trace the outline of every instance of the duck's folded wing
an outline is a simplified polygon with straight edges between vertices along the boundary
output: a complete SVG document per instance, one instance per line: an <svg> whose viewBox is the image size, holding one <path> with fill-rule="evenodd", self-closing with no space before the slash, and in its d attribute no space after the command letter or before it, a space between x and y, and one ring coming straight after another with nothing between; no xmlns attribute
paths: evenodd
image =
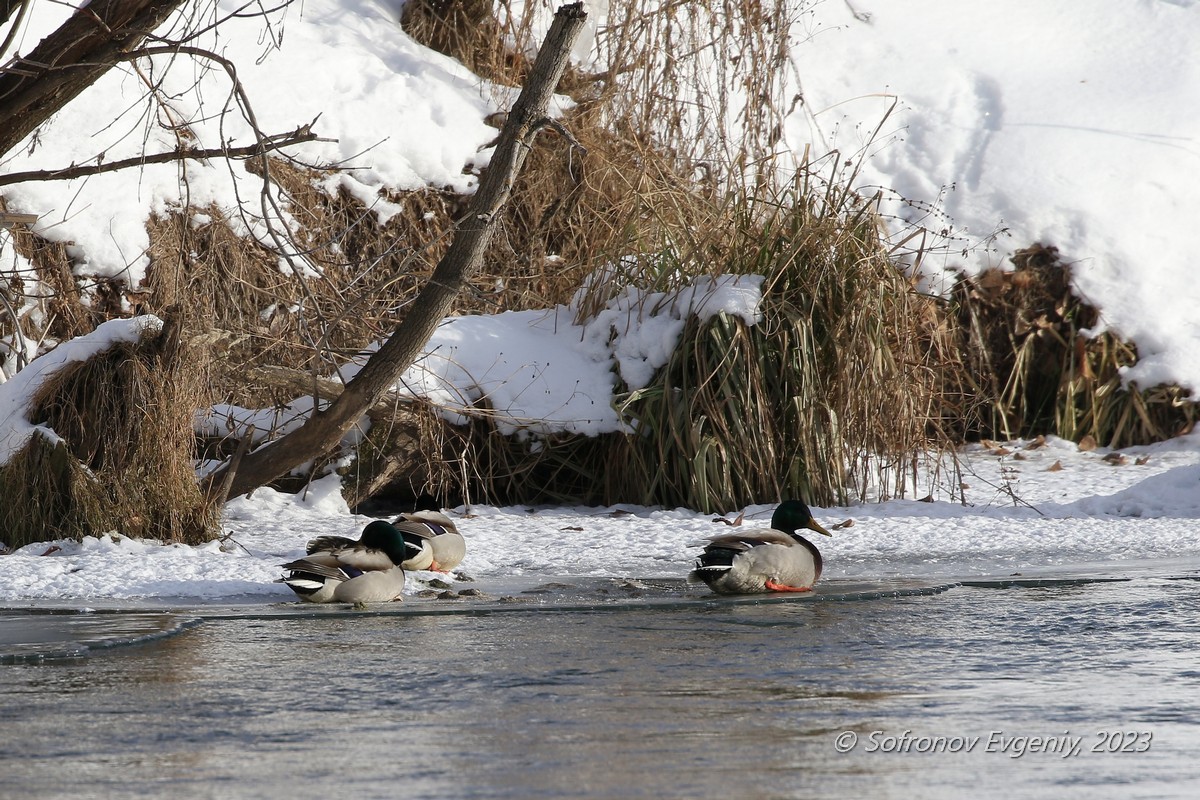
<svg viewBox="0 0 1200 800"><path fill-rule="evenodd" d="M309 540L306 546L306 553L310 555L320 552L327 552L350 548L355 546L359 543L352 539L346 537L329 535L325 535Z"/></svg>
<svg viewBox="0 0 1200 800"><path fill-rule="evenodd" d="M401 514L393 524L404 522L425 523L450 532L457 533L457 529L453 520L444 513L437 511L423 510Z"/></svg>
<svg viewBox="0 0 1200 800"><path fill-rule="evenodd" d="M301 572L309 575L336 580L346 580L349 576L342 566L336 563L330 563L326 560L321 558L303 558L281 565L285 569L295 572Z"/></svg>
<svg viewBox="0 0 1200 800"><path fill-rule="evenodd" d="M790 547L796 545L796 540L787 534L780 531L765 529L746 533L742 535L730 534L711 537L704 542L705 546L714 546L734 550L746 550L763 544L776 544Z"/></svg>
<svg viewBox="0 0 1200 800"><path fill-rule="evenodd" d="M410 520L401 517L391 524L403 533L408 533L424 539L431 539L439 532L428 525L424 523Z"/></svg>
<svg viewBox="0 0 1200 800"><path fill-rule="evenodd" d="M342 550L333 554L340 564L351 567L364 572L392 569L395 565L387 554L380 550L368 548L357 547L350 549Z"/></svg>
<svg viewBox="0 0 1200 800"><path fill-rule="evenodd" d="M360 544L347 539L352 546L332 549L321 548L316 552L295 563L318 564L332 568L348 567L358 572L390 569L395 566L388 555L380 550L364 547ZM335 540L343 537L324 537Z"/></svg>

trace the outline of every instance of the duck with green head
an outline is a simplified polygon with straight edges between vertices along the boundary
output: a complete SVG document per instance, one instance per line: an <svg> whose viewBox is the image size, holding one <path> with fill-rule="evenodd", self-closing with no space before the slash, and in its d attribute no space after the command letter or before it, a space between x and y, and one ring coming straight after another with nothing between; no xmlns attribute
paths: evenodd
<svg viewBox="0 0 1200 800"><path fill-rule="evenodd" d="M400 599L405 581L403 563L422 552L425 543L418 537L408 535L388 522L375 520L366 526L359 540L336 536L318 537L308 542L305 557L282 565L289 573L278 580L293 590L302 601L317 603L378 603Z"/></svg>
<svg viewBox="0 0 1200 800"><path fill-rule="evenodd" d="M704 582L715 592L722 594L746 594L770 592L809 592L821 575L823 561L818 548L798 532L803 528L828 536L833 535L814 520L808 507L801 501L789 500L780 504L773 513L770 529L754 529L738 534L716 536L706 540L704 548L688 578L690 582Z"/></svg>

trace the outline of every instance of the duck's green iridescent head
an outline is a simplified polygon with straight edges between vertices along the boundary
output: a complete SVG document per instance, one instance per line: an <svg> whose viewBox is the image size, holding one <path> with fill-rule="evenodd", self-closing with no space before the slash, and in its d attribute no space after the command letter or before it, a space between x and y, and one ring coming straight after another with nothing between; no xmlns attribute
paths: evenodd
<svg viewBox="0 0 1200 800"><path fill-rule="evenodd" d="M401 531L386 521L377 520L368 524L364 529L360 538L360 544L384 552L394 564L399 564L407 559L412 555Z"/></svg>
<svg viewBox="0 0 1200 800"><path fill-rule="evenodd" d="M830 532L816 522L806 504L797 500L788 500L781 503L776 509L772 516L771 525L773 529L791 534L796 533L802 528L810 530L828 536L833 536Z"/></svg>

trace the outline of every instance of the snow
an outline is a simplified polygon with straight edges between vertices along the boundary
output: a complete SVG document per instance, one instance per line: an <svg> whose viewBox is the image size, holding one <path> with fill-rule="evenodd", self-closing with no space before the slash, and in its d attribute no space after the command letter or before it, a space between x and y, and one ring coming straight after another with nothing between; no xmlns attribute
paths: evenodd
<svg viewBox="0 0 1200 800"><path fill-rule="evenodd" d="M1010 443L1003 451L974 444L960 452L964 488L931 486L935 501L897 500L848 508L813 508L814 516L834 534L818 542L827 563L823 581L992 577L1076 569L1083 565L1112 572L1162 560L1200 565L1194 530L1200 511L1200 433L1169 442L1122 451L1129 461L1119 466L1106 461L1107 450L1081 451L1071 442L1050 438L1044 447L1026 441ZM323 533L356 537L371 518L350 513L340 495L336 476L317 480L303 496L262 489L228 504L224 519L225 538L197 547L134 540L118 535L29 545L0 558L0 604L10 606L41 602L91 602L142 600L202 602L293 602L293 594L274 580L282 575L279 565L302 555L307 539ZM448 511L467 540L467 556L460 568L482 586L523 581L530 584L567 577L684 578L698 552L696 540L731 530L712 516L687 510L629 506L601 507L460 507ZM731 521L744 510L746 526L768 527L772 505L729 510L723 517ZM424 587L415 579L405 590L411 594Z"/></svg>
<svg viewBox="0 0 1200 800"><path fill-rule="evenodd" d="M1187 232L1200 202L1200 122L1191 102L1200 92L1200 4L1193 0L1076 0L1055 4L1018 0L996 7L939 0L807 4L797 19L792 57L800 103L784 127L787 145L853 160L862 191L884 188L897 222L921 222L950 235L941 260L926 260L925 286L943 291L946 268L1002 266L1013 248L1039 241L1057 246L1073 265L1080 294L1101 308L1104 323L1137 343L1142 360L1125 375L1147 386L1164 380L1200 389L1200 319ZM929 485L934 501L894 500L851 508L814 509L825 526L853 519L822 544L829 579L988 575L1095 563L1111 565L1197 557L1193 525L1200 512L1200 439L1195 435L1151 447L1128 449L1122 466L1057 439L1036 450L1010 442L1006 456L979 446L962 451L962 484ZM512 90L480 82L460 65L411 41L398 27L398 2L308 0L266 17L233 20L197 42L234 60L261 127L273 133L311 123L323 139L291 149L301 159L351 168L331 181L372 203L380 187L444 186L470 191L495 133L482 119L512 101ZM447 320L402 384L436 400L453 419L486 398L508 432L529 435L549 429L594 433L622 429L610 400L618 381L635 390L668 358L686 314L729 313L757 321L758 278L694 283L673 294L619 294L599 315L577 326L573 307ZM314 534L356 535L369 519L350 514L330 477L296 497L263 489L226 507L224 539L198 548L131 540L118 534L27 547L0 559L0 603L151 598L291 600L291 593L273 580ZM697 550L688 544L725 527L689 510L645 508L471 508L452 509L469 542L463 569L481 580L513 576L684 576ZM145 219L183 201L228 208L259 193L253 174L215 162L159 165L80 180L3 187L9 211L39 214L38 234L68 244L82 274L140 280L147 265ZM143 116L141 77L127 68L109 75L41 128L36 147L20 147L0 162L3 173L44 168L174 149L176 142ZM0 368L0 464L32 433L27 402L40 377L152 322L142 318L106 324L88 339L66 343L19 372L10 352ZM176 118L189 121L200 147L250 144L253 136L239 114L220 115L231 84L222 69L177 69L164 75L155 67ZM67 13L59 4L37 4L14 47L24 54ZM214 410L262 427L294 424L298 406L269 419L245 409ZM0 274L23 270L27 291L38 291L7 236L0 235ZM248 235L264 236L261 209L254 204L241 219ZM772 507L755 506L726 513L765 526ZM219 0L220 15L241 3ZM127 109L114 126L111 109Z"/></svg>
<svg viewBox="0 0 1200 800"><path fill-rule="evenodd" d="M695 279L676 292L644 292L629 287L583 324L577 326L575 305L543 310L447 318L425 347L426 354L406 371L396 386L403 393L424 397L440 407L449 420L460 425L483 404L487 415L505 435L560 432L594 435L628 429L618 417L612 399L618 375L630 391L645 387L658 369L668 362L689 314L704 320L723 312L752 324L758 321L762 279L759 275ZM359 370L358 362L341 369L341 377L349 381Z"/></svg>
<svg viewBox="0 0 1200 800"><path fill-rule="evenodd" d="M225 55L234 63L260 128L267 133L287 132L310 123L323 140L294 147L288 152L309 164L343 164L348 170L330 181L371 199L380 186L409 189L432 185L467 192L476 181L462 170L497 133L483 118L513 98L512 89L483 84L458 62L415 44L399 27L397 5L366 0L305 0L302 15L299 4L266 14L268 36L264 36L264 19L253 15L225 20L217 33L201 36L195 44ZM239 164L231 167L217 161L154 165L67 182L25 183L3 188L10 210L42 215L34 230L52 240L70 243L70 253L85 263L85 273L123 278L136 286L148 267L146 219L188 198L196 208L237 206L237 197L257 198L262 184ZM0 164L5 173L95 162L98 152L107 161L176 149L178 142L143 116L144 82L132 69L114 69L40 129L37 148L19 148ZM220 67L208 69L170 69L161 75L174 117L186 122L196 138L193 148L252 145L253 132L240 113L218 113L233 100L230 78ZM42 10L61 15L55 4L40 4L17 51L27 53L52 26L44 24ZM219 10L223 16L243 7L241 0L221 0ZM180 27L191 10L186 4L164 27ZM266 235L258 219L245 218L247 233ZM113 109L126 109L120 121L112 125ZM283 40L278 51L269 46L272 38ZM250 202L250 213L260 213L257 203ZM0 251L0 264L8 258L8 249Z"/></svg>
<svg viewBox="0 0 1200 800"><path fill-rule="evenodd" d="M972 269L1003 265L1012 250L1038 241L1057 246L1072 266L1079 294L1101 308L1103 324L1138 343L1140 362L1124 376L1146 387L1165 381L1200 389L1200 362L1192 356L1200 339L1200 317L1192 313L1200 294L1190 263L1193 246L1185 232L1200 202L1200 123L1190 99L1200 90L1200 5L1194 0L1074 0L1062 3L1015 0L1000 6L944 0L916 0L904 3L859 0L817 4L801 24L807 38L791 50L804 98L804 108L790 119L788 135L793 148L813 141L816 154L835 149L860 162L862 186L876 186L914 203L892 202L891 212L909 220L923 216L925 205L942 197L941 210L926 222L936 231L944 221L956 229L944 263ZM1000 228L1008 230L990 249L983 245ZM937 274L926 276L932 289L945 288ZM882 134L871 143L869 133L883 121Z"/></svg>
<svg viewBox="0 0 1200 800"><path fill-rule="evenodd" d="M793 33L791 88L804 99L785 121L786 144L795 152L839 152L859 169L856 185L865 193L884 188L895 217L951 232L942 260L927 258L926 286L941 291L948 285L939 267L1002 266L1013 249L1038 241L1057 246L1073 266L1079 293L1102 309L1102 323L1137 343L1141 360L1125 376L1146 386L1165 381L1200 389L1200 317L1192 313L1200 294L1191 266L1190 224L1200 203L1200 123L1191 100L1200 94L1200 7L1195 0L1076 0L1060 3L1015 0L1001 8L943 0L798 3ZM322 139L289 150L302 160L348 167L330 181L375 204L382 217L395 210L376 196L378 187L444 186L468 191L476 181L463 167L485 165L495 133L482 119L512 101L513 89L482 82L455 61L417 45L398 26L400 2L382 0L309 0L260 17L232 18L195 42L233 60L261 128L276 133L311 123ZM145 218L189 198L198 209L210 202L227 209L259 193L253 174L215 162L156 165L79 180L3 187L10 211L41 214L35 230L53 241L67 242L88 273L140 281L147 265ZM0 162L4 173L79 163L173 149L177 143L143 113L143 82L130 68L113 72L42 127L35 147L21 147ZM188 121L200 147L251 144L251 131L239 113L218 113L230 101L231 83L221 68L163 70L156 66L175 118ZM59 4L37 4L14 47L25 54L67 13ZM256 201L243 220L248 234L264 235ZM0 266L16 262L8 237L0 236ZM241 7L240 0L218 0L219 16ZM592 15L603 15L609 4L592 2ZM113 108L126 109L118 123L110 124ZM185 26L182 10L166 27Z"/></svg>
<svg viewBox="0 0 1200 800"><path fill-rule="evenodd" d="M10 380L0 384L0 465L7 463L25 444L34 433L39 433L52 442L58 441L58 436L51 429L29 422L32 401L42 384L66 364L85 361L121 342L136 342L146 329L160 329L163 321L151 314L135 318L110 320L100 325L92 333L62 344L49 353L34 360Z"/></svg>

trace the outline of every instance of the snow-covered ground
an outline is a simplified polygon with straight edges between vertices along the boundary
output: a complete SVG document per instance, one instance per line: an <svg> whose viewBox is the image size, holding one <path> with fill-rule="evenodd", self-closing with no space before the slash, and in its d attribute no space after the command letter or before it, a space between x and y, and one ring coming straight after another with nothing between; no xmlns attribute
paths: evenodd
<svg viewBox="0 0 1200 800"><path fill-rule="evenodd" d="M943 263L980 268L1037 239L1062 248L1084 296L1101 307L1105 322L1137 342L1142 360L1129 376L1200 388L1200 296L1188 234L1200 200L1200 116L1192 110L1200 89L1200 4L1195 0L1072 0L1055 4L1018 0L1002 6L938 0L813 3L797 21L793 59L802 99L785 130L789 146L862 158L860 183L894 190L914 204L894 208L898 216L916 217L933 202L944 215L926 219L936 231L949 224L967 246L1004 227L1008 235ZM1075 565L1200 557L1193 526L1200 515L1200 437L1194 435L1153 447L1130 449L1120 465L1061 441L1001 455L982 447L962 452L964 489L934 486L935 502L901 501L815 511L826 526L853 519L822 544L829 579L988 575ZM237 62L261 124L270 131L288 130L321 116L315 129L330 140L297 149L304 158L354 167L333 180L366 199L380 187L472 186L462 166L486 163L493 131L482 118L511 99L511 91L482 84L459 64L415 44L399 28L391 0L309 0L272 15L272 32L288 31L277 51L266 46L260 19L235 19L222 28L219 49ZM0 558L0 603L15 604L44 600L158 598L289 600L276 565L302 553L305 541L316 534L357 534L367 519L351 515L328 478L299 499L262 489L227 506L225 540L194 549L112 537L29 547ZM606 392L614 362L628 379L669 351L679 318L674 312L611 336L570 329L573 350L553 350L546 322L568 315L552 310L459 320L439 334L444 370L428 358L419 381L452 396L506 398L514 426L552 419L571 431L613 430ZM696 551L688 544L725 527L687 510L475 507L454 510L470 545L463 569L480 579L507 576L684 576ZM250 174L213 163L142 168L71 182L29 183L3 188L10 211L37 213L39 235L69 244L83 274L140 279L147 264L145 218L189 195L193 203L233 207L237 195L255 196ZM144 84L131 72L112 72L38 133L38 147L20 147L0 163L0 173L55 167L176 146L163 130L135 119ZM163 86L178 118L190 120L202 146L248 143L249 131L232 116L219 124L212 104L229 89L219 71L201 76L182 69ZM24 54L67 13L61 4L35 4L13 47ZM26 436L18 381L9 381L0 422ZM0 235L0 273L30 274L7 236ZM15 355L0 353L0 381L17 374ZM767 525L770 506L746 508L747 522ZM110 108L129 108L128 117L112 128ZM744 295L733 306L752 316L754 299ZM558 370L589 366L582 379ZM894 105L879 137L869 135ZM240 0L220 0L224 12L240 6ZM17 313L37 315L32 300Z"/></svg>
<svg viewBox="0 0 1200 800"><path fill-rule="evenodd" d="M1058 247L1072 266L1078 293L1102 309L1102 323L1138 343L1140 360L1129 374L1145 387L1164 381L1200 387L1200 361L1194 358L1200 320L1192 311L1200 297L1200 284L1188 276L1191 244L1171 220L1192 218L1200 198L1200 121L1187 99L1200 89L1200 5L1194 0L1069 0L1059 3L1019 0L999 6L938 0L893 3L879 0L816 3L804 28L812 37L793 48L792 55L805 104L789 121L792 147L813 141L818 154L834 148L863 161L861 183L885 190L895 214L938 231L945 222L967 254L948 248L946 266L1003 266L1012 250L1037 241ZM928 284L939 291L946 286L931 269ZM992 249L976 246L1002 230ZM926 216L929 202L941 197L937 213ZM867 137L883 121L880 136L868 144Z"/></svg>
<svg viewBox="0 0 1200 800"><path fill-rule="evenodd" d="M1104 449L1084 453L1070 442L1050 439L1045 446L1027 450L1028 442L1008 443L1002 451L982 446L967 447L960 455L966 504L949 500L949 486L936 491L934 502L896 500L847 508L818 508L813 513L835 535L819 542L826 559L825 580L858 579L993 577L1095 567L1117 572L1133 564L1165 559L1200 565L1195 525L1200 513L1200 434L1162 444L1122 451L1126 463L1115 464ZM323 479L302 498L262 489L227 506L224 540L195 548L110 537L32 545L0 558L0 603L10 606L49 601L187 598L199 602L292 601L295 596L278 582L279 564L301 555L307 539L320 533L356 536L370 518L349 514L333 479ZM695 540L729 530L712 516L688 511L625 506L610 508L545 508L472 506L450 510L468 542L468 554L460 569L481 582L530 581L589 576L684 578L697 552ZM772 506L745 508L745 525L768 526ZM410 581L411 593L424 588L420 581Z"/></svg>
<svg viewBox="0 0 1200 800"><path fill-rule="evenodd" d="M1199 285L1194 278L1190 227L1200 204L1200 117L1193 109L1200 92L1200 4L1197 0L1012 0L1000 6L951 0L796 2L788 94L799 98L782 129L788 149L818 156L836 150L859 165L856 186L871 195L878 187L903 200L888 207L897 216L952 235L945 259L927 258L929 286L945 289L941 267L1002 265L1013 249L1039 241L1061 248L1083 296L1102 309L1103 323L1138 343L1141 360L1129 373L1144 386L1170 381L1200 389ZM416 44L399 28L396 0L306 0L256 17L232 18L196 41L234 61L261 128L274 134L313 122L322 140L291 149L300 159L349 167L329 180L370 201L385 217L394 208L377 197L379 187L447 186L469 191L476 179L462 168L486 164L495 132L483 117L512 101L513 90L481 82L458 62ZM3 189L10 211L39 214L38 234L68 244L84 275L118 276L136 285L148 265L146 218L189 197L194 206L236 207L238 197L258 197L253 174L215 162L155 165L73 181L20 183ZM48 169L175 149L175 137L143 113L143 78L127 69L113 71L42 127L35 147L21 146L0 161L0 172ZM218 114L231 89L225 73L176 67L160 77L173 119L186 120L199 146L247 145L252 133L238 114ZM8 52L27 53L69 13L68 4L34 5ZM28 268L0 234L0 270ZM590 2L595 32L602 41L606 2ZM242 0L215 0L218 17L242 8ZM163 27L176 32L194 11L191 4ZM247 216L247 232L262 236L261 225ZM976 247L1004 229L992 248ZM125 109L114 126L111 109Z"/></svg>

